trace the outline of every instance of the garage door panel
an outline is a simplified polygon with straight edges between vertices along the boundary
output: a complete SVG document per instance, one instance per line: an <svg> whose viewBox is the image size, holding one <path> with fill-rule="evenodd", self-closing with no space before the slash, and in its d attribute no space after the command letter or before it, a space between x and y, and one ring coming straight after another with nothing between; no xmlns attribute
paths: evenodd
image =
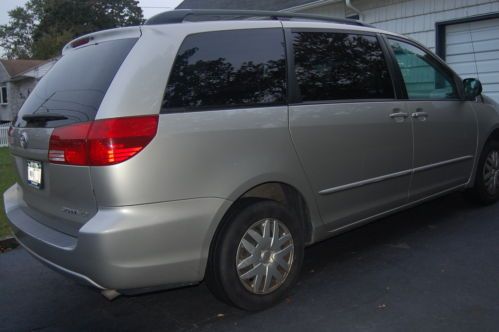
<svg viewBox="0 0 499 332"><path fill-rule="evenodd" d="M474 72L470 73L459 74L461 75L459 76L463 79L470 78L477 78L477 74Z"/></svg>
<svg viewBox="0 0 499 332"><path fill-rule="evenodd" d="M475 59L473 54L468 53L468 54L451 55L446 57L446 62L449 64L455 64L465 62L474 61Z"/></svg>
<svg viewBox="0 0 499 332"><path fill-rule="evenodd" d="M495 60L489 60L485 61L476 61L477 67L479 73L484 72L499 72L499 61Z"/></svg>
<svg viewBox="0 0 499 332"><path fill-rule="evenodd" d="M496 27L492 28L489 28L476 31L465 31L457 33L448 33L446 36L446 42L450 45L456 44L460 44L464 42L469 42L473 41L475 42L482 41L486 41L494 38L494 34L496 33Z"/></svg>
<svg viewBox="0 0 499 332"><path fill-rule="evenodd" d="M458 73L464 74L475 73L476 75L476 68L474 63L467 62L463 62L461 63L457 63L452 65L452 69L453 69Z"/></svg>
<svg viewBox="0 0 499 332"><path fill-rule="evenodd" d="M488 40L475 42L475 40L472 44L472 50L474 50L474 52L479 52L494 51L499 50L499 39L492 39Z"/></svg>
<svg viewBox="0 0 499 332"><path fill-rule="evenodd" d="M447 48L447 54L454 54L452 55L458 54L456 55L465 54L469 54L470 52L470 44L455 44L451 45L448 45Z"/></svg>
<svg viewBox="0 0 499 332"><path fill-rule="evenodd" d="M499 93L486 93L484 94L491 98L495 100L495 101L499 101Z"/></svg>
<svg viewBox="0 0 499 332"><path fill-rule="evenodd" d="M464 32L454 33L447 33L446 37L446 41L447 45L450 45L461 44L464 42L471 42L472 40L470 33L467 31L462 31Z"/></svg>
<svg viewBox="0 0 499 332"><path fill-rule="evenodd" d="M478 53L475 54L475 58L477 61L486 60L495 60L499 59L499 50L495 50L497 51L482 52Z"/></svg>
<svg viewBox="0 0 499 332"><path fill-rule="evenodd" d="M465 62L463 63L459 63L452 65L452 67L456 72L464 74L472 73L476 73L476 67L474 63L469 62Z"/></svg>
<svg viewBox="0 0 499 332"><path fill-rule="evenodd" d="M494 38L494 33L496 33L495 29L491 28L488 29L486 29L474 32L471 33L472 38L470 38L474 41L486 41Z"/></svg>
<svg viewBox="0 0 499 332"><path fill-rule="evenodd" d="M487 51L474 53L456 54L450 54L452 55L447 54L446 59L447 64L456 64L465 62L478 61L495 60L499 59L499 49L494 51Z"/></svg>
<svg viewBox="0 0 499 332"><path fill-rule="evenodd" d="M470 53L465 54L451 55L446 57L446 62L451 65L457 65L463 63L467 63L475 61L480 62L491 60L495 61L495 60L499 59L499 49L498 51L486 52L474 53L476 54ZM454 68L456 66L451 66Z"/></svg>
<svg viewBox="0 0 499 332"><path fill-rule="evenodd" d="M499 84L497 83L487 83L482 85L484 86L482 87L486 88L489 93L491 93L495 92L499 93Z"/></svg>
<svg viewBox="0 0 499 332"><path fill-rule="evenodd" d="M496 28L499 24L499 18L494 18L496 19L489 19L478 21L466 23L458 24L453 24L446 27L446 31L449 33L453 33L460 32L469 31L471 25L472 31L477 31L485 29L494 28Z"/></svg>
<svg viewBox="0 0 499 332"><path fill-rule="evenodd" d="M498 82L499 80L498 81L499 72L489 72L485 73L481 72L483 73L479 73L479 78L482 83L487 84L493 84ZM484 88L484 92L487 92L486 88L485 90Z"/></svg>
<svg viewBox="0 0 499 332"><path fill-rule="evenodd" d="M495 51L499 50L499 40L485 40L487 41L482 41L458 44L448 45L447 48L447 54L468 54L471 52L486 52Z"/></svg>
<svg viewBox="0 0 499 332"><path fill-rule="evenodd" d="M499 18L456 24L446 26L446 59L448 63L462 78L466 78L470 77L479 78L483 85L483 92L499 102Z"/></svg>
<svg viewBox="0 0 499 332"><path fill-rule="evenodd" d="M476 42L480 42L484 41L495 40L491 35L494 33L494 29L490 29L472 33L468 32L465 32L457 34L448 34L446 37L446 41L447 45L458 45L463 43Z"/></svg>

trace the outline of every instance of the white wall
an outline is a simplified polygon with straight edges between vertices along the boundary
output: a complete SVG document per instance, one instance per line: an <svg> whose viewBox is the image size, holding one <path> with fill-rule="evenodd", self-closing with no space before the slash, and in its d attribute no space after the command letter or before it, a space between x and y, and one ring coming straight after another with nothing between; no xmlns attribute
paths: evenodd
<svg viewBox="0 0 499 332"><path fill-rule="evenodd" d="M11 114L9 105L6 105L0 104L0 122L6 121L10 121L11 119ZM2 86L6 83L3 82L10 79L10 76L1 63L0 64L0 86Z"/></svg>
<svg viewBox="0 0 499 332"><path fill-rule="evenodd" d="M31 92L32 92L38 81L34 78L29 77L18 81L8 82L9 96L9 101L11 113L11 121L20 109Z"/></svg>
<svg viewBox="0 0 499 332"><path fill-rule="evenodd" d="M499 12L499 0L411 0L407 1L399 0L353 0L352 4L362 12L365 22L380 28L406 35L422 43L434 51L435 49L435 23L459 18ZM322 14L339 17L345 17L345 13L349 15L354 13L349 10L346 10L342 2L304 10L302 12Z"/></svg>
<svg viewBox="0 0 499 332"><path fill-rule="evenodd" d="M306 13L323 15L335 17L344 18L346 13L346 10L344 5L344 1L340 1L340 2L313 8L302 10L296 11L299 12Z"/></svg>

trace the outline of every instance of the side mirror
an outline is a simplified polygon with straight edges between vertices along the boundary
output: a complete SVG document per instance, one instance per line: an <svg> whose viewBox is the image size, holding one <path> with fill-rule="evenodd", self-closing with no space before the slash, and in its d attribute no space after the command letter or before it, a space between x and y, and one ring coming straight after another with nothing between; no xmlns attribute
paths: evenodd
<svg viewBox="0 0 499 332"><path fill-rule="evenodd" d="M464 90L466 100L473 100L482 93L482 85L480 81L476 79L472 78L467 78L463 80Z"/></svg>

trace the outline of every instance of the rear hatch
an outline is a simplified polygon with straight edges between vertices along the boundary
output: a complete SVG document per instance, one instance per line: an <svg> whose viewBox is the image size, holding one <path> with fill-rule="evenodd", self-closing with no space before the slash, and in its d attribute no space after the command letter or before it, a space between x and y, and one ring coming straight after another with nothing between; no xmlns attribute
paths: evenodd
<svg viewBox="0 0 499 332"><path fill-rule="evenodd" d="M97 206L92 186L89 167L53 163L48 161L48 153L51 136L56 128L92 121L95 119L101 103L118 70L140 35L140 31L137 27L131 38L129 31L124 38L118 31L117 38L110 38L110 32L102 33L79 39L65 47L65 53L35 87L23 105L9 132L10 149L13 156L18 177L18 182L22 189L25 203L24 209L26 213L45 225L70 235L76 236L79 228L97 212Z"/></svg>

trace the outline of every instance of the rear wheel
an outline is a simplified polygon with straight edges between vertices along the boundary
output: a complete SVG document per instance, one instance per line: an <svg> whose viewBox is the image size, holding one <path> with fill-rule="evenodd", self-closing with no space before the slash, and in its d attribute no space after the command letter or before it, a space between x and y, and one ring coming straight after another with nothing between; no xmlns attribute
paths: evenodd
<svg viewBox="0 0 499 332"><path fill-rule="evenodd" d="M207 271L206 280L211 291L219 298L242 309L254 311L264 309L273 305L283 299L298 277L303 259L304 242L301 222L283 205L277 202L268 200L252 200L239 206L226 219L214 242Z"/></svg>
<svg viewBox="0 0 499 332"><path fill-rule="evenodd" d="M495 141L489 141L485 145L479 160L477 167L474 187L470 191L472 198L476 201L482 204L491 204L495 202L499 199L499 142Z"/></svg>

